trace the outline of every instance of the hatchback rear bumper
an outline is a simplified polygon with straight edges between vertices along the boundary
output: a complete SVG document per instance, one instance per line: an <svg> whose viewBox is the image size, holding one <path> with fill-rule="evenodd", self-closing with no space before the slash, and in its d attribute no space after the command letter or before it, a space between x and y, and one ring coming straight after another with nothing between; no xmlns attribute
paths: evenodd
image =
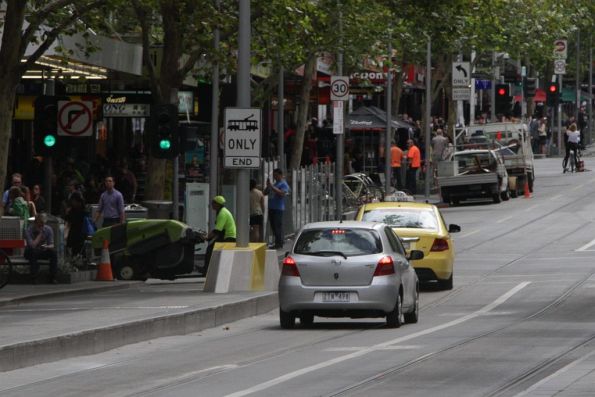
<svg viewBox="0 0 595 397"><path fill-rule="evenodd" d="M322 315L339 316L343 314L348 317L352 315L358 317L373 317L382 313L388 313L394 309L399 289L397 277L393 276L384 276L374 277L372 283L366 286L304 286L299 277L282 276L279 282L279 301L281 310L288 312L299 311L305 311ZM323 302L323 296L324 292L349 292L350 302Z"/></svg>

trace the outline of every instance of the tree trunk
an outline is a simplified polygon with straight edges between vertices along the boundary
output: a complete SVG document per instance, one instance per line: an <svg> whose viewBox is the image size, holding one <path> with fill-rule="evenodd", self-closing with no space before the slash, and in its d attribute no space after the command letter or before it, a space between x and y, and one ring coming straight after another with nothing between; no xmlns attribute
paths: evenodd
<svg viewBox="0 0 595 397"><path fill-rule="evenodd" d="M9 146L12 133L13 110L16 92L16 84L11 84L8 80L1 84L7 86L0 90L0 177L1 187L5 186L6 175L7 171ZM0 208L0 216L2 211Z"/></svg>
<svg viewBox="0 0 595 397"><path fill-rule="evenodd" d="M304 67L304 74L302 87L300 95L300 105L298 113L296 133L292 150L290 169L291 170L299 168L301 161L309 108L310 98L310 94L313 82L313 78L316 71L317 59L317 54L312 54L307 60Z"/></svg>

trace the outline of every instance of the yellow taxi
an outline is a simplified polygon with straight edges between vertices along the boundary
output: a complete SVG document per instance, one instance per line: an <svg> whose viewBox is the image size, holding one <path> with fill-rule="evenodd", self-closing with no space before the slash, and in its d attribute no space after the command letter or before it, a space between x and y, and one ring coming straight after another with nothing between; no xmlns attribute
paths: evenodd
<svg viewBox="0 0 595 397"><path fill-rule="evenodd" d="M420 250L424 252L424 259L412 261L414 267L420 281L427 282L437 282L440 288L449 290L453 288L453 268L455 256L453 243L450 234L461 230L460 226L452 224L447 227L439 210L435 205L415 202L378 202L361 205L355 220L364 221L383 222L391 226L401 239L406 250Z"/></svg>

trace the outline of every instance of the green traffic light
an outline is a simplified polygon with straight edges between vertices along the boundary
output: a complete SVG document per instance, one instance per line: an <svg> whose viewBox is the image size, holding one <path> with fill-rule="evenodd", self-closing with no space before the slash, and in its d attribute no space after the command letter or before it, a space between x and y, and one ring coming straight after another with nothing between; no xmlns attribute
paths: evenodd
<svg viewBox="0 0 595 397"><path fill-rule="evenodd" d="M43 141L45 146L48 147L52 147L54 146L56 142L56 137L53 135L49 134L45 136Z"/></svg>
<svg viewBox="0 0 595 397"><path fill-rule="evenodd" d="M159 145L160 149L165 150L169 150L171 146L171 141L168 139L162 139L161 141L160 139Z"/></svg>

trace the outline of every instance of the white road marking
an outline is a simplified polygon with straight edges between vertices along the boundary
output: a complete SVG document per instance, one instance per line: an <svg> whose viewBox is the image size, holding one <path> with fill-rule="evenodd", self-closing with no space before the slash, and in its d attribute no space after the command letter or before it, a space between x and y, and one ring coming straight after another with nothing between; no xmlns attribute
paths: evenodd
<svg viewBox="0 0 595 397"><path fill-rule="evenodd" d="M579 189L585 186L584 184L580 184L582 185L578 185L571 189L571 191L574 191Z"/></svg>
<svg viewBox="0 0 595 397"><path fill-rule="evenodd" d="M589 250L590 251L594 251L588 249L595 245L595 239L590 242L575 250L576 251L585 251Z"/></svg>
<svg viewBox="0 0 595 397"><path fill-rule="evenodd" d="M481 230L482 229L478 229L474 231L472 231L470 232L459 236L460 238L464 238L480 232Z"/></svg>
<svg viewBox="0 0 595 397"><path fill-rule="evenodd" d="M78 311L83 310L87 311L92 310L106 310L110 309L125 310L142 310L171 309L185 309L191 306L114 306L112 307L108 306L106 307L77 307L55 308L46 308L24 309L5 309L1 311L6 312L48 312L71 311Z"/></svg>
<svg viewBox="0 0 595 397"><path fill-rule="evenodd" d="M418 349L423 346L417 345L400 345L398 346L387 346L379 348L369 347L338 347L325 349L324 351L331 352L345 352L358 351L372 349L380 351L401 350L405 350Z"/></svg>
<svg viewBox="0 0 595 397"><path fill-rule="evenodd" d="M32 382L31 377L19 377L15 382L11 383L4 381L0 389L0 391L7 391L39 382L46 381L50 381L67 375L71 375L94 369L112 367L119 363L104 364L100 363L91 363L87 364L83 363L70 367L59 368L52 376L47 376L49 371L45 370L42 370L39 377L35 377ZM191 379L204 373L217 372L222 372L233 369L238 368L238 365L234 364L230 364L228 365L223 365L206 368L190 372L184 373L178 376L168 378L160 379L158 384L166 384L189 378ZM41 369L43 364L39 366L30 367L26 368L35 371ZM151 385L150 387L155 387L155 385L149 381ZM22 381L23 378L27 378L26 382Z"/></svg>
<svg viewBox="0 0 595 397"><path fill-rule="evenodd" d="M496 221L496 223L502 223L513 218L513 216L509 216L507 217L499 219L501 220Z"/></svg>
<svg viewBox="0 0 595 397"><path fill-rule="evenodd" d="M532 206L531 206L524 211L529 211L534 209L540 206L538 205L540 204L536 204Z"/></svg>
<svg viewBox="0 0 595 397"><path fill-rule="evenodd" d="M555 200L563 196L561 195L563 194L560 194L553 196L549 199L551 200Z"/></svg>
<svg viewBox="0 0 595 397"><path fill-rule="evenodd" d="M449 322L430 328L423 330L363 349L346 355L341 356L288 373L271 380L237 392L228 395L225 397L241 397L265 390L282 383L320 369L332 366L351 359L360 357L379 349L407 341L422 336L434 333L460 324L475 318L492 310L503 303L529 284L531 282L522 282L494 301L479 310Z"/></svg>
<svg viewBox="0 0 595 397"><path fill-rule="evenodd" d="M536 383L527 389L515 395L514 397L519 397L527 395L552 379L568 371L577 365L586 360L595 354L595 351L593 351L581 358L574 361L550 375ZM550 394L551 390L548 390L548 395Z"/></svg>

